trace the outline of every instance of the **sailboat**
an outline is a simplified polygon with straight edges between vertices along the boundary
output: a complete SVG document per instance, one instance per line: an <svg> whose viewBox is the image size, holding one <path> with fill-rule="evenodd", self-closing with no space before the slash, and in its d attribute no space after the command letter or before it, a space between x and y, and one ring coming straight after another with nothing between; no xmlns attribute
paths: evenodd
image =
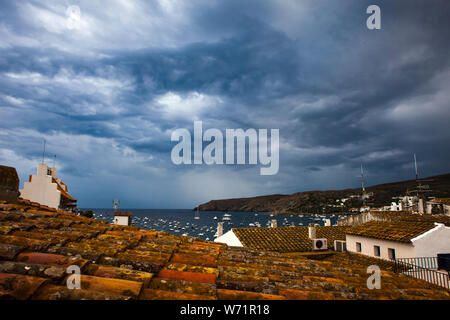
<svg viewBox="0 0 450 320"><path fill-rule="evenodd" d="M196 213L194 217L195 220L199 220L200 218L199 211L198 207Z"/></svg>

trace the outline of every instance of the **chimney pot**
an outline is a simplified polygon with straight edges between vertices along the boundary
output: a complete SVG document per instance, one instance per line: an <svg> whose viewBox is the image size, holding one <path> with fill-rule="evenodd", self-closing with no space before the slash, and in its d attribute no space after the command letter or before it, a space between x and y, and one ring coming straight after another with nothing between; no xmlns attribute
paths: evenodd
<svg viewBox="0 0 450 320"><path fill-rule="evenodd" d="M314 224L310 224L308 228L309 236L310 239L315 239L316 237L316 228Z"/></svg>
<svg viewBox="0 0 450 320"><path fill-rule="evenodd" d="M217 237L219 237L223 235L223 222L218 222L217 229Z"/></svg>

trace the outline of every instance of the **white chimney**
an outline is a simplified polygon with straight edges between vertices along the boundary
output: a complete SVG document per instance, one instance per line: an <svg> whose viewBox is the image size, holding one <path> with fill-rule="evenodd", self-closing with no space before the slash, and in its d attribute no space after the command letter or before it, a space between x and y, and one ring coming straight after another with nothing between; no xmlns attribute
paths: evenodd
<svg viewBox="0 0 450 320"><path fill-rule="evenodd" d="M316 237L316 228L314 224L310 224L308 228L309 236L310 239L315 239Z"/></svg>
<svg viewBox="0 0 450 320"><path fill-rule="evenodd" d="M418 210L420 214L423 214L424 212L424 206L423 199L420 198L419 201L419 206Z"/></svg>
<svg viewBox="0 0 450 320"><path fill-rule="evenodd" d="M277 220L276 219L272 219L271 222L271 226L272 228L276 228L277 226Z"/></svg>
<svg viewBox="0 0 450 320"><path fill-rule="evenodd" d="M329 219L325 219L325 226L331 226L331 220Z"/></svg>
<svg viewBox="0 0 450 320"><path fill-rule="evenodd" d="M223 235L223 222L218 222L217 229L217 237L219 237Z"/></svg>

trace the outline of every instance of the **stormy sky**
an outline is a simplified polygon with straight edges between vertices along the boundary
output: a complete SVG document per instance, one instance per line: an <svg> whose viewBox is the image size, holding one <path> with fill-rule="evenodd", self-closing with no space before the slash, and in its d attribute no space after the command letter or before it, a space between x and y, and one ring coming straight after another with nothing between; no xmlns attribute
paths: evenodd
<svg viewBox="0 0 450 320"><path fill-rule="evenodd" d="M289 0L283 1L249 0L70 1L2 1L0 5L0 164L16 167L22 183L42 159L43 139L47 145L47 162L52 166L54 153L59 174L81 207L110 207L112 198L120 198L122 208L189 208L212 199L354 187L360 186L359 165L364 163L367 185L414 178L413 153L417 153L420 176L427 176L450 172L450 2L446 0L346 1ZM170 157L174 142L170 141L172 131L180 127L192 131L194 120L202 120L204 128L280 129L280 167L277 176L260 176L260 165L174 165ZM373 3L381 7L381 30L367 30L367 7ZM79 20L68 9L72 4L80 8Z"/></svg>

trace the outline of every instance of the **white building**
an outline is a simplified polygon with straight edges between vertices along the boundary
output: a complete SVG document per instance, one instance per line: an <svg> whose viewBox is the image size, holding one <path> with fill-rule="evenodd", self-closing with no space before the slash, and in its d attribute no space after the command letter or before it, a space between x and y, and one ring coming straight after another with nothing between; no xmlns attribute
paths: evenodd
<svg viewBox="0 0 450 320"><path fill-rule="evenodd" d="M243 247L243 245L242 243L232 230L234 229L230 229L229 231L224 234L218 236L214 241L215 242L228 244L226 245L230 246L239 247Z"/></svg>
<svg viewBox="0 0 450 320"><path fill-rule="evenodd" d="M399 200L398 205L396 202L392 202L390 207L390 211L403 211L403 208L401 200L400 202Z"/></svg>
<svg viewBox="0 0 450 320"><path fill-rule="evenodd" d="M346 232L346 241L347 251L353 252L373 257L389 260L394 260L400 258L437 257L437 254L441 254L450 253L450 228L441 223L398 221L371 221L353 228Z"/></svg>
<svg viewBox="0 0 450 320"><path fill-rule="evenodd" d="M57 178L57 168L49 168L46 164L42 163L38 165L37 174L29 176L29 181L24 183L24 188L20 190L21 198L57 209L71 210L75 208L77 200L69 195L67 186L62 182L60 178Z"/></svg>
<svg viewBox="0 0 450 320"><path fill-rule="evenodd" d="M123 212L117 211L115 212L114 213L114 224L119 225L130 226L132 221L131 212L129 211Z"/></svg>
<svg viewBox="0 0 450 320"><path fill-rule="evenodd" d="M233 247L244 247L256 250L279 252L309 252L314 251L314 243L320 240L327 243L327 249L332 249L335 240L345 241L345 231L350 227L336 226L321 226L311 225L308 227L304 226L268 227L244 228L233 228L217 238L213 241L226 244Z"/></svg>

